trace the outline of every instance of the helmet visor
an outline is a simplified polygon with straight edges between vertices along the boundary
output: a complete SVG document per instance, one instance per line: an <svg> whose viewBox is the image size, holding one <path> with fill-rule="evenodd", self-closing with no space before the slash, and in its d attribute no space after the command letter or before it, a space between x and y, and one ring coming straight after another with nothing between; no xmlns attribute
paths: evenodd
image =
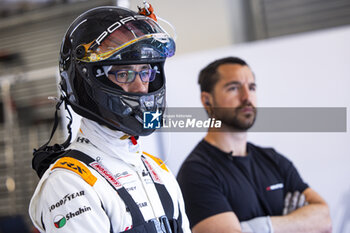
<svg viewBox="0 0 350 233"><path fill-rule="evenodd" d="M147 17L136 15L138 16L123 18L123 22L119 21L113 24L109 27L96 39L90 43L81 45L85 48L86 54L81 60L87 62L95 62L107 60L122 59L124 60L132 57L138 59L147 58L160 59L172 56L175 52L175 44L171 37L154 21ZM131 49L133 52L131 55Z"/></svg>

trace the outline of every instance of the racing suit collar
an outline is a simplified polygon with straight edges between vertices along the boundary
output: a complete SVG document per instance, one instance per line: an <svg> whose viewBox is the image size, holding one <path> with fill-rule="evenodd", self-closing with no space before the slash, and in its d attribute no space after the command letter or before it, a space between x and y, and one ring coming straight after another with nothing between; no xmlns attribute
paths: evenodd
<svg viewBox="0 0 350 233"><path fill-rule="evenodd" d="M105 126L101 125L94 121L90 120L86 118L82 118L81 122L81 126L80 128L84 135L85 132L83 131L87 131L96 134L103 139L108 141L111 142L119 139L123 141L128 138L130 136L121 131L113 130ZM88 134L91 135L90 133Z"/></svg>
<svg viewBox="0 0 350 233"><path fill-rule="evenodd" d="M78 133L77 137L81 136L87 138L93 146L98 148L109 156L118 158L126 162L135 167L141 166L141 158L142 152L139 142L135 146L130 139L128 135L120 131L113 130L107 127L101 125L96 122L82 117L80 130Z"/></svg>

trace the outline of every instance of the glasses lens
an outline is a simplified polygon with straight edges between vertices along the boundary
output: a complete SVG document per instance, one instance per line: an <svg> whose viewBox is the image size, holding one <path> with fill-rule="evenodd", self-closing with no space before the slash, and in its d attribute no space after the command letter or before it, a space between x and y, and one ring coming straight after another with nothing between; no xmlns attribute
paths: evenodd
<svg viewBox="0 0 350 233"><path fill-rule="evenodd" d="M130 70L118 70L120 71L116 71L115 74L116 78L115 76L117 82L124 83L128 83L133 81L136 75L136 73L134 71Z"/></svg>
<svg viewBox="0 0 350 233"><path fill-rule="evenodd" d="M155 77L156 71L152 69L146 69L148 70L144 70L140 71L140 76L142 81L145 82L150 82L154 81Z"/></svg>

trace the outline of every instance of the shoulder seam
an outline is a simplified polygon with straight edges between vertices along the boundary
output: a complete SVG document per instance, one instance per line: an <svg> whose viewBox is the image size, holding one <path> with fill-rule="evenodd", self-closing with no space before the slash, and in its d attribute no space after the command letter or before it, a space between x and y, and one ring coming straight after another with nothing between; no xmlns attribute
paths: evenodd
<svg viewBox="0 0 350 233"><path fill-rule="evenodd" d="M147 156L157 163L162 169L168 172L169 172L169 170L165 164L161 159L150 154L144 151L143 150L143 154Z"/></svg>
<svg viewBox="0 0 350 233"><path fill-rule="evenodd" d="M94 186L97 180L96 176L93 175L88 167L78 160L71 157L62 157L56 161L54 165L51 169L51 171L55 169L56 168L61 168L69 170L77 174L85 180L90 186Z"/></svg>

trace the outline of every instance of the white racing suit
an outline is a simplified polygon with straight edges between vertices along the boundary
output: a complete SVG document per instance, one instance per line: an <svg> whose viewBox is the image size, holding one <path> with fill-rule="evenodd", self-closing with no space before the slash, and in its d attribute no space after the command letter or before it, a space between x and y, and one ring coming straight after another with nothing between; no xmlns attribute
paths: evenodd
<svg viewBox="0 0 350 233"><path fill-rule="evenodd" d="M44 174L38 184L30 203L29 212L32 221L37 229L41 232L54 232L75 233L80 232L89 233L132 232L133 226L133 219L130 208L124 202L119 192L117 193L110 183L114 183L114 186L124 187L138 207L145 222L156 221L159 225L159 218L166 215L156 184L163 184L171 198L174 219L180 220L177 232L190 233L188 220L186 215L181 191L174 176L160 160L142 151L139 144L135 141L133 142L121 132L111 130L87 119L82 119L81 127L76 139L68 148L82 152L92 159L102 173L83 162L69 157L63 157L54 162ZM162 232L159 227L157 232Z"/></svg>

